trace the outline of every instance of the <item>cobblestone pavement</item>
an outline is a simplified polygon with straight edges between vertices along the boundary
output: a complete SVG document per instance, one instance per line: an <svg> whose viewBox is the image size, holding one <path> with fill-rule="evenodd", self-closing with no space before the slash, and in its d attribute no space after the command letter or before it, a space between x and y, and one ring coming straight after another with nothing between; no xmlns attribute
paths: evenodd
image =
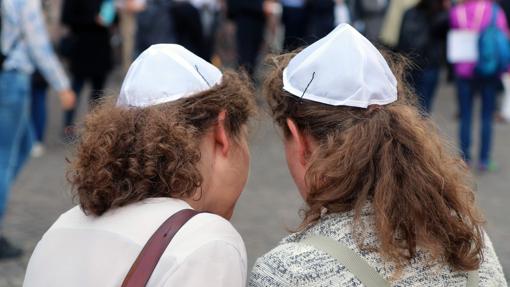
<svg viewBox="0 0 510 287"><path fill-rule="evenodd" d="M33 248L44 232L61 213L74 205L65 179L66 159L71 153L71 148L60 142L59 135L61 114L55 97L50 101L49 130L47 141L47 152L43 157L31 160L17 182L13 189L9 208L4 227L6 235L25 248L26 254L19 260L0 262L0 287L12 287L21 286L27 262ZM242 235L246 243L250 267L256 258L271 248L286 234L288 229L296 226L299 221L298 210L303 206L288 173L278 135L267 119L255 124L251 141L252 165L250 181L239 202L233 222ZM476 176L478 188L478 200L485 212L488 223L488 231L491 236L499 256L508 277L510 273L510 226L508 222L510 215L510 132L510 125L497 125L495 130L494 157L501 166L501 170L495 174ZM452 139L456 139L457 127L453 116L456 112L454 92L452 86L442 85L435 104L436 110L434 118L445 134ZM114 95L118 81L113 80L109 92ZM82 109L87 107L82 97Z"/></svg>

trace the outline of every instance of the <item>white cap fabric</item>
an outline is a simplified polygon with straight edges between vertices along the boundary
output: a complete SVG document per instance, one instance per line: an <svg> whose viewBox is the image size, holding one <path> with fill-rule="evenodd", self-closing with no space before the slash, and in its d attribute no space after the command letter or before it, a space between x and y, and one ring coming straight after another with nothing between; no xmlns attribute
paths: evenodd
<svg viewBox="0 0 510 287"><path fill-rule="evenodd" d="M365 108L373 104L383 105L391 103L397 100L397 81L381 53L363 36L351 26L347 24L341 24L325 37L312 44L297 54L289 63L283 72L284 89L293 95L305 99L336 106L340 105Z"/></svg>
<svg viewBox="0 0 510 287"><path fill-rule="evenodd" d="M222 74L219 69L181 46L174 44L156 44L145 50L131 65L125 78L121 88L120 94L117 100L117 106L136 107L146 107L176 100L196 94L209 89L213 86L221 82Z"/></svg>

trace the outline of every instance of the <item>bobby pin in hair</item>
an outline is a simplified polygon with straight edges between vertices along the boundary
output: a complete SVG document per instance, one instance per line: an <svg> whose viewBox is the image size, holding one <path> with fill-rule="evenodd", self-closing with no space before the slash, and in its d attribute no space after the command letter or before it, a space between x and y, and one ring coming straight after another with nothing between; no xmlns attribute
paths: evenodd
<svg viewBox="0 0 510 287"><path fill-rule="evenodd" d="M307 90L311 84L314 79L315 75L315 72L313 72L311 80L310 80L305 89L303 92L303 93L300 99L300 103L302 103L302 101L305 95Z"/></svg>
<svg viewBox="0 0 510 287"><path fill-rule="evenodd" d="M197 72L206 83L208 86L208 87L212 87L211 86L209 83L202 74L199 70L197 65L194 65L195 68Z"/></svg>

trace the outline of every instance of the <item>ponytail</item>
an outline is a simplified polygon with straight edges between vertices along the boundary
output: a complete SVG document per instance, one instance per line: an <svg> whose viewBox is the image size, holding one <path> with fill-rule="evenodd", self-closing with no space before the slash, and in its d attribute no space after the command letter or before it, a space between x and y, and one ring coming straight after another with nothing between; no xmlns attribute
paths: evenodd
<svg viewBox="0 0 510 287"><path fill-rule="evenodd" d="M476 270L479 266L482 258L483 236L481 225L484 222L474 204L474 195L464 163L451 151L446 151L444 143L427 119L423 118L413 106L399 103L372 110L365 119L360 117L348 127L333 132L325 138L312 158L306 177L310 192L307 201L308 207L302 227L306 227L318 220L324 207L329 213L345 212L354 210L355 216L353 229L360 248L376 248L379 252L401 265L414 257L418 246L429 250L434 258L442 260L457 270ZM379 246L364 246L363 233L363 225L360 219L361 210L369 201L374 211L376 233L379 240Z"/></svg>

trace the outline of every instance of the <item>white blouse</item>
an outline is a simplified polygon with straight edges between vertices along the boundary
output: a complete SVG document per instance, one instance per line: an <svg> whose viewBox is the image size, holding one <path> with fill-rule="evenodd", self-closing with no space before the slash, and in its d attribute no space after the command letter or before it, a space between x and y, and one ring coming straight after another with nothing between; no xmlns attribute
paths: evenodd
<svg viewBox="0 0 510 287"><path fill-rule="evenodd" d="M86 216L78 206L73 208L62 215L44 235L37 245L29 262L23 287L69 287L88 287L92 286L117 287L121 285L128 271L145 244L159 226L171 215L190 206L183 201L169 198L154 198L110 211L99 217L93 216ZM211 214L199 214L186 223L173 239L161 258L147 286L153 287L174 286L245 286L247 264L245 247L240 235L228 221L219 216Z"/></svg>

